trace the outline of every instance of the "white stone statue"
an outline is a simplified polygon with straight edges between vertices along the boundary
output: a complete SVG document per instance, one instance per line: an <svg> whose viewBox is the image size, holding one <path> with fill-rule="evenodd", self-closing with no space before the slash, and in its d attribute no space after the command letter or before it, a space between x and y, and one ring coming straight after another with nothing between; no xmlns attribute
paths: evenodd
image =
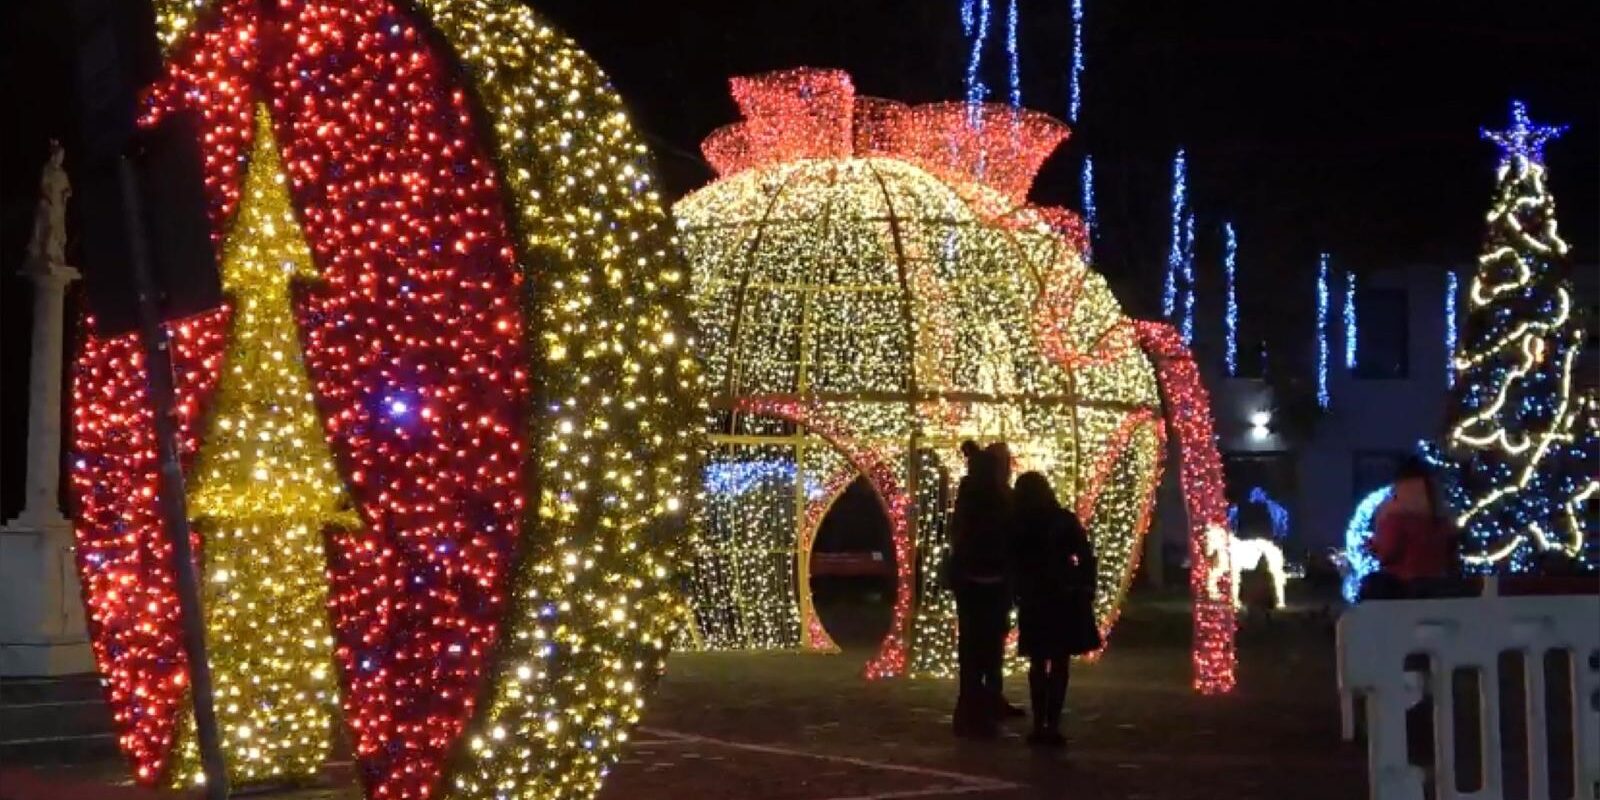
<svg viewBox="0 0 1600 800"><path fill-rule="evenodd" d="M26 490L24 509L0 531L0 677L58 675L92 671L93 662L85 630L85 615L72 554L72 527L58 506L62 435L60 414L65 328L64 302L66 286L79 275L65 260L66 208L70 192L61 145L53 142L40 182L40 195L22 274L34 285L34 309L29 381Z"/></svg>
<svg viewBox="0 0 1600 800"><path fill-rule="evenodd" d="M32 266L37 269L46 265L65 266L66 221L67 205L71 192L68 177L63 167L64 151L59 142L52 139L50 155L43 168L40 181L40 194L27 253Z"/></svg>

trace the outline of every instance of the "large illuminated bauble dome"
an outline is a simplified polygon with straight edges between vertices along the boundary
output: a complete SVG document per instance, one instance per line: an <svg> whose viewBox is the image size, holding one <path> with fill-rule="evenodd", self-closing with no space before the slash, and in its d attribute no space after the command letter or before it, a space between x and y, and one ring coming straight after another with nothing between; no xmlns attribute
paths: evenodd
<svg viewBox="0 0 1600 800"><path fill-rule="evenodd" d="M1027 204L1025 195L1042 160L1068 135L1065 126L1043 115L1006 108L944 104L914 107L855 96L849 77L837 71L797 70L732 81L744 120L711 134L703 148L721 177L675 206L683 246L691 263L699 347L714 404L707 516L696 601L703 634L712 646L829 646L810 605L806 566L815 522L842 480L867 473L889 509L900 582L895 624L868 672L888 675L902 670L908 648L917 652L913 671L941 672L945 663L943 591L928 581L919 608L912 608L917 557L929 574L944 546L943 518L963 467L957 448L964 439L1008 442L1019 469L1046 472L1064 501L1084 513L1101 557L1100 620L1110 626L1133 568L1154 485L1161 429L1156 379L1113 295L1085 259L1081 224L1070 212ZM794 549L799 570L787 559L756 554Z"/></svg>

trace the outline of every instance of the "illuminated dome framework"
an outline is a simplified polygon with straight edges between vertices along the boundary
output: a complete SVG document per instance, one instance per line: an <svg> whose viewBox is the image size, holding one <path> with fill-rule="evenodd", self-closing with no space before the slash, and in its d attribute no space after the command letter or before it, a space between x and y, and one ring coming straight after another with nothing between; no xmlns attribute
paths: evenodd
<svg viewBox="0 0 1600 800"><path fill-rule="evenodd" d="M1087 522L1103 563L1097 616L1109 630L1133 571L1159 471L1163 430L1156 379L1113 295L1084 259L1081 225L1070 212L1027 205L1025 194L1044 158L1068 135L1065 126L1043 115L1002 107L943 104L913 107L855 96L848 75L834 71L797 70L732 81L745 120L712 133L703 147L722 179L682 200L675 210L693 271L694 303L713 408L702 530L697 543L694 600L702 641L711 648L834 648L810 601L809 560L816 527L838 493L859 474L867 475L886 507L894 543L897 589L892 626L867 674L945 674L954 667L954 603L936 579L945 551L945 519L963 468L957 447L963 439L1009 442L1021 470L1041 469Z"/></svg>

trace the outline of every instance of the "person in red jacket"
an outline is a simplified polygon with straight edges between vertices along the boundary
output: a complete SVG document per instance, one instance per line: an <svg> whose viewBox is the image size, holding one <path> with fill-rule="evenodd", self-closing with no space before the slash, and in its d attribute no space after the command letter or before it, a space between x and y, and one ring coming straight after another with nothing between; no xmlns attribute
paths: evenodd
<svg viewBox="0 0 1600 800"><path fill-rule="evenodd" d="M1427 595L1430 587L1453 576L1457 556L1457 533L1446 517L1447 510L1439 503L1427 465L1419 458L1411 458L1402 464L1397 473L1392 496L1378 509L1374 535L1369 546L1381 569L1369 582L1369 590L1362 593L1376 599Z"/></svg>

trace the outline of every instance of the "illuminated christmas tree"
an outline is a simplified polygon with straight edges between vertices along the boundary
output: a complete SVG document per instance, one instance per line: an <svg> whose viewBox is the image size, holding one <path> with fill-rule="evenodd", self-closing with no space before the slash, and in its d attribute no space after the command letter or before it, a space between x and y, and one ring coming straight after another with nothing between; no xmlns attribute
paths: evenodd
<svg viewBox="0 0 1600 800"><path fill-rule="evenodd" d="M198 459L191 511L204 535L204 581L207 637L217 699L216 708L231 781L236 783L316 775L331 747L338 704L332 633L328 617L324 532L334 528L355 530L360 523L338 476L313 401L291 305L290 280L316 276L308 246L293 211L270 120L264 108L258 111L255 141L237 215L224 246L220 278L235 310L214 409ZM199 756L191 726L185 725L175 781L181 784L199 776Z"/></svg>
<svg viewBox="0 0 1600 800"><path fill-rule="evenodd" d="M1487 218L1490 230L1470 287L1461 349L1455 354L1456 383L1452 419L1440 462L1463 537L1462 562L1472 572L1516 572L1578 565L1593 570L1600 555L1592 502L1600 492L1595 463L1597 448L1594 401L1581 395L1572 384L1584 339L1563 261L1569 246L1558 236L1554 202L1546 186L1542 146L1565 128L1532 124L1521 102L1514 102L1510 128L1482 134L1501 148L1494 202Z"/></svg>

